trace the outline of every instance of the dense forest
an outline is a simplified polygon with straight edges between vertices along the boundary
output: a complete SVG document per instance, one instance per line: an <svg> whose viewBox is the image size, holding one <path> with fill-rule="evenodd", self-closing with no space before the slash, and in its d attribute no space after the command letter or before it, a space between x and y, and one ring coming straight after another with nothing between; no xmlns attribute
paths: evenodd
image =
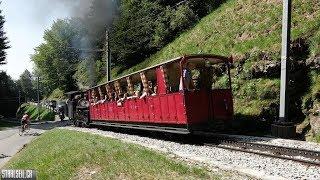
<svg viewBox="0 0 320 180"><path fill-rule="evenodd" d="M54 22L50 29L46 30L44 36L44 43L35 48L35 52L32 56L32 61L36 64L36 69L35 73L41 77L41 83L44 88L44 94L49 97L54 98L59 98L63 92L89 87L105 80L106 74L106 65L105 52L106 36L106 31L108 31L111 51L112 65L114 69L121 71L141 62L162 48L173 40L181 33L192 27L204 16L220 5L222 1L218 0L208 0L204 1L192 0L186 1L170 0L124 0L120 1L98 0L93 0L89 12L80 17L73 17L66 19L59 19Z"/></svg>

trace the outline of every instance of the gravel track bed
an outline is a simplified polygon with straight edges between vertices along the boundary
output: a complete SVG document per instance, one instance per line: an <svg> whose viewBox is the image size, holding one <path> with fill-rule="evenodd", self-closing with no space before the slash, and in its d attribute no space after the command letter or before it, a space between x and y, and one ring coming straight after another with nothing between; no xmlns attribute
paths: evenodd
<svg viewBox="0 0 320 180"><path fill-rule="evenodd" d="M238 135L227 135L227 136L236 138L244 141L249 142L264 144L281 146L285 147L298 148L316 151L320 151L320 144L318 143L310 142L295 140L290 140L278 138L259 137L246 136Z"/></svg>
<svg viewBox="0 0 320 180"><path fill-rule="evenodd" d="M118 139L127 142L136 144L169 154L169 156L179 158L191 163L204 165L215 172L218 169L225 171L232 171L241 174L239 179L248 179L248 176L261 179L320 179L320 168L316 166L307 166L299 163L286 160L269 158L253 154L226 150L214 147L196 145L184 144L145 137L138 136L99 130L94 128L89 129L72 127L64 127L61 129L66 129L73 130L95 134ZM277 141L266 141L270 143L276 142L278 146L282 144L288 145L288 142L284 142L282 139ZM297 146L303 144L300 142L294 146L303 148L307 148L309 145Z"/></svg>

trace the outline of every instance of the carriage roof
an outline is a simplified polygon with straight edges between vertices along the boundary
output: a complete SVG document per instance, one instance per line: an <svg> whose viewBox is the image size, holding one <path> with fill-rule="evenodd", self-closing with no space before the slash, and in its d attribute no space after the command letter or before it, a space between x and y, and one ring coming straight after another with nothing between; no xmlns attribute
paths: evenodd
<svg viewBox="0 0 320 180"><path fill-rule="evenodd" d="M173 63L178 61L184 59L195 61L199 61L203 60L210 61L215 64L226 62L228 62L232 63L232 57L228 57L216 55L208 54L190 54L192 55L187 55L174 58L164 62L160 63L138 71L125 75L115 79L108 82L97 85L88 89L89 90L102 86L107 84L133 75L142 72L152 69L156 67L161 66L167 64Z"/></svg>

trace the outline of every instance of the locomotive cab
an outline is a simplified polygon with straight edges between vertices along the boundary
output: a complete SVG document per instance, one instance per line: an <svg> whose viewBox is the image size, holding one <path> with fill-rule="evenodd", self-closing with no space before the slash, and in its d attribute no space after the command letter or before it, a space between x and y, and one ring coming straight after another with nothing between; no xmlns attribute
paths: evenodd
<svg viewBox="0 0 320 180"><path fill-rule="evenodd" d="M67 113L66 113L70 120L74 120L75 118L76 109L77 103L76 96L83 94L82 92L78 91L73 91L65 93L66 94L68 99L67 100L66 105L67 103Z"/></svg>

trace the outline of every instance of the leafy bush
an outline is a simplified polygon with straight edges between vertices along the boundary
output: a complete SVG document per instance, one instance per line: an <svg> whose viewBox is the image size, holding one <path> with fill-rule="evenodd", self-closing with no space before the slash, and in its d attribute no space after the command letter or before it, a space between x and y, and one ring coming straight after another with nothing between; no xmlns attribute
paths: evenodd
<svg viewBox="0 0 320 180"><path fill-rule="evenodd" d="M40 119L44 121L54 121L55 119L55 113L47 109L43 109L40 111L42 111L40 115Z"/></svg>
<svg viewBox="0 0 320 180"><path fill-rule="evenodd" d="M64 91L63 91L59 88L58 88L54 90L48 98L48 99L53 100L60 100L65 98Z"/></svg>
<svg viewBox="0 0 320 180"><path fill-rule="evenodd" d="M29 104L27 103L25 103L21 105L18 109L16 115L16 117L20 119L21 117L22 119L22 117L28 108Z"/></svg>

